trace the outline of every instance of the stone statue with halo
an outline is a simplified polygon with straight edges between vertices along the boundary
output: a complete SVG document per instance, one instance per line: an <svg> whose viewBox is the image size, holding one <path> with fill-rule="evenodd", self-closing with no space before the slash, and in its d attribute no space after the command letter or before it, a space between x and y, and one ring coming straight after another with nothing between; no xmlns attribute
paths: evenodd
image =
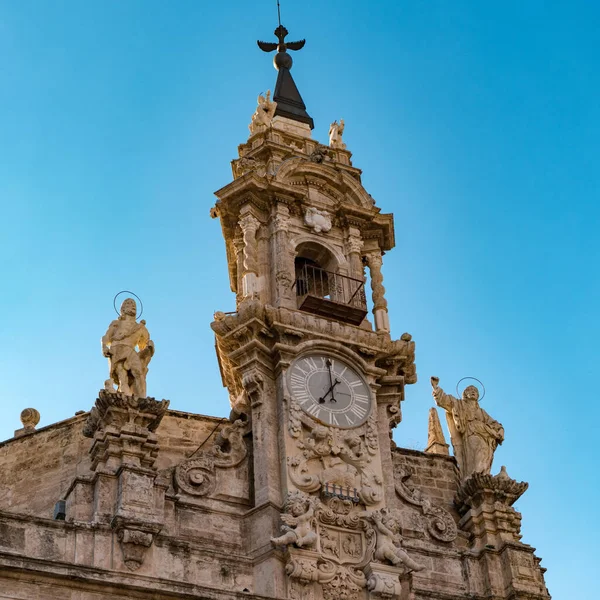
<svg viewBox="0 0 600 600"><path fill-rule="evenodd" d="M112 321L106 333L102 338L102 353L108 358L110 378L105 385L109 391L114 391L113 382L118 386L118 391L126 395L142 398L146 398L146 377L148 370L148 365L154 353L154 344L151 339L144 320L136 323L137 306L135 300L127 297L122 303L118 319Z"/></svg>
<svg viewBox="0 0 600 600"><path fill-rule="evenodd" d="M490 474L494 453L498 445L504 441L504 427L488 415L479 405L479 390L473 385L467 386L464 391L460 400L453 396L445 393L439 385L439 378L431 376L432 392L436 404L445 410L449 430L454 452L463 481L474 473Z"/></svg>

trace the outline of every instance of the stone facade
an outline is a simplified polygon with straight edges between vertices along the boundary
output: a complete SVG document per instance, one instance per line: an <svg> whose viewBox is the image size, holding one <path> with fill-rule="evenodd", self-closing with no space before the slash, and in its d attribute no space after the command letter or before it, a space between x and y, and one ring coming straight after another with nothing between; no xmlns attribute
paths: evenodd
<svg viewBox="0 0 600 600"><path fill-rule="evenodd" d="M16 437L0 444L0 598L27 600L181 599L288 598L292 600L439 599L548 600L542 569L532 547L521 541L520 516L512 506L528 485L511 480L504 468L495 476L485 472L461 473L443 438L437 414L430 417L430 442L426 453L394 447L390 430L400 424L406 386L416 382L415 343L409 333L392 340L383 277L383 256L395 244L392 214L383 214L361 184L361 176L342 140L343 120L329 146L313 141L308 124L269 114L254 118L250 138L239 147L239 158L233 161L233 182L218 191L212 216L220 219L237 310L234 314L216 313L212 325L223 382L229 392L231 411L229 420L171 411L168 401L145 397L145 383L124 361L116 391L111 383L101 390L91 411L37 431L30 414ZM368 318L364 268L370 270L372 318ZM269 97L258 101L270 109ZM133 313L127 327L135 329Z"/></svg>

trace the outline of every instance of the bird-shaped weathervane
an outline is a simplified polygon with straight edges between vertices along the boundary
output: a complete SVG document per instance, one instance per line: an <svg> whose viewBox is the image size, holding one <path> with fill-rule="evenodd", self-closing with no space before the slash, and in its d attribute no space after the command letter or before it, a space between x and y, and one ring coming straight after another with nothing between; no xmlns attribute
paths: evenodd
<svg viewBox="0 0 600 600"><path fill-rule="evenodd" d="M292 65L292 58L287 52L287 50L292 50L296 51L302 49L305 44L305 39L293 42L285 42L285 38L289 32L285 27L280 24L273 32L278 39L278 43L260 41L259 39L257 42L259 48L265 52L271 52L277 49L277 53L274 59L274 64L276 69L283 67L290 69Z"/></svg>
<svg viewBox="0 0 600 600"><path fill-rule="evenodd" d="M288 49L296 51L302 49L305 44L305 38L299 41L286 43L285 38L289 32L283 25L279 25L274 32L275 35L278 39L278 44L270 42L256 41L260 49L266 52L270 52L276 50L279 52L286 52Z"/></svg>

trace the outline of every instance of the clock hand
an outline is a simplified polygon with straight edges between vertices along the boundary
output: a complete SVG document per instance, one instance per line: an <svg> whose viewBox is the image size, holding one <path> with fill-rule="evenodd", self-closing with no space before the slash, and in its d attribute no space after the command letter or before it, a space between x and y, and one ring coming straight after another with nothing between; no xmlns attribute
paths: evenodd
<svg viewBox="0 0 600 600"><path fill-rule="evenodd" d="M334 389L336 385L340 383L340 380L336 379L331 389L331 397L330 402L337 402L334 395L333 390Z"/></svg>
<svg viewBox="0 0 600 600"><path fill-rule="evenodd" d="M332 363L330 359L327 359L325 363L328 369L329 379L330 383L330 387L327 391L323 396L319 398L319 403L323 403L330 392L332 393L332 392L334 385L332 377L331 368Z"/></svg>
<svg viewBox="0 0 600 600"><path fill-rule="evenodd" d="M329 393L332 393L332 400L330 401L336 402L336 401L333 395L333 390L338 383L339 385L340 381L336 380L327 391L324 395L324 396L318 399L319 403L324 403Z"/></svg>

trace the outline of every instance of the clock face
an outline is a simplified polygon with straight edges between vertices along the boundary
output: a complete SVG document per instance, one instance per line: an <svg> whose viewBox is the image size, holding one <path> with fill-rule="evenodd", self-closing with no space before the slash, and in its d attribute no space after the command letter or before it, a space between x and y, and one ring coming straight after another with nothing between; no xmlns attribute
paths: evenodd
<svg viewBox="0 0 600 600"><path fill-rule="evenodd" d="M371 411L372 400L369 387L362 376L352 367L340 359L322 354L313 354L294 360L288 372L288 385L294 397L304 411L317 420L327 425L343 428L357 427L366 421Z"/></svg>

